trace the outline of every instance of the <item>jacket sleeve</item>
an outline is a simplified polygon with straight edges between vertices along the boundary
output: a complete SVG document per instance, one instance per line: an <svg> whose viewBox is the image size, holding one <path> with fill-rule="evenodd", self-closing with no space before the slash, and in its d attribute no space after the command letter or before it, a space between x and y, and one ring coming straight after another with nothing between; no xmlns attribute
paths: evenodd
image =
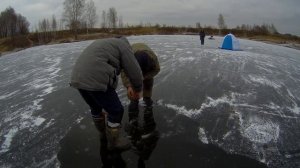
<svg viewBox="0 0 300 168"><path fill-rule="evenodd" d="M142 72L136 59L135 58L132 50L130 44L123 42L121 46L120 44L121 60L121 65L125 75L127 76L131 84L131 85L135 91L140 92L142 89L142 83L143 79Z"/></svg>
<svg viewBox="0 0 300 168"><path fill-rule="evenodd" d="M154 62L154 66L151 70L151 71L144 75L144 79L150 79L155 77L153 76L155 76L159 73L160 69L159 61L158 60L156 55L152 52L151 55L152 53L152 57L150 58L152 58Z"/></svg>
<svg viewBox="0 0 300 168"><path fill-rule="evenodd" d="M125 73L123 69L121 72L121 76L122 82L124 86L124 87L129 88L127 87L131 86L129 79Z"/></svg>

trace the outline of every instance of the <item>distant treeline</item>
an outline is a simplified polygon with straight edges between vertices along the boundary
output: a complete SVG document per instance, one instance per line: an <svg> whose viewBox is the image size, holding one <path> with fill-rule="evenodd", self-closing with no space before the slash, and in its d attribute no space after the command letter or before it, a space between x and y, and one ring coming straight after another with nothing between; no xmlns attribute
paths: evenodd
<svg viewBox="0 0 300 168"><path fill-rule="evenodd" d="M20 14L17 14L13 8L11 7L9 7L0 13L0 38L5 38L9 37L14 38L15 36L28 34L29 32L29 25L30 25L26 18Z"/></svg>
<svg viewBox="0 0 300 168"><path fill-rule="evenodd" d="M264 37L268 37L269 39L276 38L276 40L281 42L290 41L300 43L300 37L289 34L280 34L273 24L251 25L244 24L237 26L234 28L228 28L225 22L225 19L221 13L217 20L218 27L208 26L201 26L200 22L196 22L194 26L173 26L164 24L141 23L137 25L131 25L127 23L124 23L122 15L118 15L117 10L113 7L111 7L107 10L103 10L101 17L97 17L97 11L93 0L85 1L87 0L64 0L63 4L64 10L62 14L62 18L58 19L53 15L49 18L43 18L38 23L33 26L33 30L29 33L29 26L30 24L25 17L20 14L17 14L13 8L9 7L0 13L0 51L10 50L14 48L23 48L27 46L51 43L67 42L69 41L91 39L102 38L117 35L137 35L160 34L191 34L196 35L200 30L204 30L207 35L224 35L228 33L232 33L238 37L242 37L249 38L257 36ZM14 39L18 36L18 40Z"/></svg>
<svg viewBox="0 0 300 168"><path fill-rule="evenodd" d="M208 26L206 27L197 28L189 26L185 27L186 26L177 27L179 26L173 26L161 25L157 24L153 25L148 24L146 25L127 26L122 28L90 28L88 34L86 28L81 28L77 30L78 37L79 38L75 39L72 30L58 30L48 29L44 32L35 32L29 33L26 37L22 36L17 40L18 46L10 47L11 48L23 47L27 45L38 45L52 43L61 43L70 42L84 40L90 40L109 37L121 35L198 35L200 30L204 30L207 36L213 36L220 35L222 36L228 33L232 33L238 37L249 38L258 39L256 40L272 41L278 43L282 43L295 42L300 44L300 37L288 34L284 34L275 33L270 31L264 31L264 26L262 30L261 26L251 26L251 29L243 29L239 28L229 29L225 29L221 30L217 28L213 28ZM6 45L10 45L13 43L7 42ZM0 43L0 53L1 51L1 41ZM259 38L256 37L259 36Z"/></svg>
<svg viewBox="0 0 300 168"><path fill-rule="evenodd" d="M135 31L144 30L146 34L148 29L155 29L160 33L173 34L180 33L178 34L187 33L197 33L201 30L205 30L206 34L217 35L224 35L230 33L231 33L235 34L239 36L243 36L248 37L246 36L265 35L274 35L279 34L277 30L273 24L269 25L268 24L258 25L252 25L254 26L246 25L238 26L235 28L230 29L226 27L222 29L210 26L206 26L202 27L197 23L196 22L196 27L190 26L169 26L164 24L162 25L158 24L152 25L149 23L144 25L142 24L134 26L129 26L124 29L122 30L124 30L128 29L132 31L137 30Z"/></svg>

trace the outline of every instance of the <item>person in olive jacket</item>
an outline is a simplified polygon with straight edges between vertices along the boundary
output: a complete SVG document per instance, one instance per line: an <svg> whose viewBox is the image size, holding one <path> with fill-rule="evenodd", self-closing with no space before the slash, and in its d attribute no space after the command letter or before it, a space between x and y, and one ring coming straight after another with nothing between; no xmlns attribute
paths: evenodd
<svg viewBox="0 0 300 168"><path fill-rule="evenodd" d="M124 113L124 109L115 90L118 83L118 76L122 70L128 76L132 90L130 96L131 99L139 99L141 93L143 77L142 72L132 50L131 46L126 38L122 37L120 38L114 38L100 39L93 42L82 52L76 62L72 72L70 85L79 90L79 92L91 109L91 113L96 127L100 132L101 137L107 138L109 150L119 149L124 150L130 148L130 141L120 136L121 122ZM107 127L105 123L105 116L103 110L105 110L107 114Z"/></svg>
<svg viewBox="0 0 300 168"><path fill-rule="evenodd" d="M154 81L154 77L158 74L160 70L160 66L156 55L146 44L142 43L136 43L132 45L132 48L136 59L139 64L142 71L143 77L143 100L145 103L147 107L151 107L153 102L151 96L152 98L152 90ZM137 99L131 99L130 102L128 109L129 121L130 124L132 124L133 120L137 118L138 112L138 106L139 100ZM133 96L130 96L132 90L134 90L133 85L129 79L129 77L123 70L121 73L123 84L127 89L129 98Z"/></svg>

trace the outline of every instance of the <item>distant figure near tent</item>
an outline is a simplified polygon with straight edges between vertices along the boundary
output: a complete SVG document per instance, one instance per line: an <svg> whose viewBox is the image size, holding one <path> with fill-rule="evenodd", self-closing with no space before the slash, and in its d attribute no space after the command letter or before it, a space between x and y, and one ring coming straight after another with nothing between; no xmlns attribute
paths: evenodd
<svg viewBox="0 0 300 168"><path fill-rule="evenodd" d="M240 44L238 40L234 35L230 33L231 34L228 34L224 37L223 42L220 48L222 49L229 50L239 51L241 50L240 48Z"/></svg>
<svg viewBox="0 0 300 168"><path fill-rule="evenodd" d="M202 45L204 45L205 34L204 30L201 30L199 33L201 44Z"/></svg>

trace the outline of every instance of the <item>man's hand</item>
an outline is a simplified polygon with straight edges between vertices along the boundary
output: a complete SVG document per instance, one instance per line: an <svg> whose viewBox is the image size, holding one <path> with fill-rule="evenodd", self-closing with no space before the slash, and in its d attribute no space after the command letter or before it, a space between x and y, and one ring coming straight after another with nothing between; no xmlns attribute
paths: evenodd
<svg viewBox="0 0 300 168"><path fill-rule="evenodd" d="M134 97L134 92L131 86L130 85L127 89L127 94L129 99L132 99L133 95Z"/></svg>
<svg viewBox="0 0 300 168"><path fill-rule="evenodd" d="M139 99L141 96L141 92L135 92L131 86L130 85L127 89L127 94L129 99L132 100L139 100Z"/></svg>

